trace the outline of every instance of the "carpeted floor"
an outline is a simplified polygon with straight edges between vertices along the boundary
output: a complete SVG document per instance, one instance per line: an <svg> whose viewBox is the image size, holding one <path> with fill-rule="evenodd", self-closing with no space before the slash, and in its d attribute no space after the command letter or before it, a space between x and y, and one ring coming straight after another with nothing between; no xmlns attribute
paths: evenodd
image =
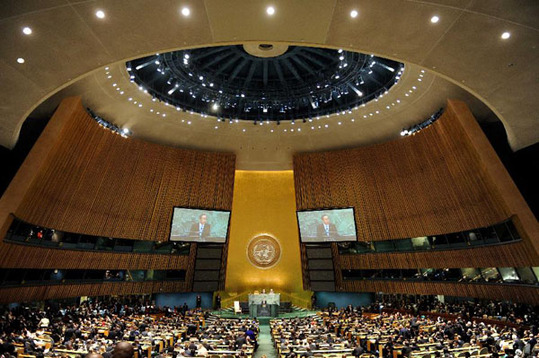
<svg viewBox="0 0 539 358"><path fill-rule="evenodd" d="M259 329L260 331L258 337L258 342L259 346L257 350L254 355L254 358L259 358L264 355L268 358L277 358L277 352L272 342L270 326L268 321L265 320L260 322Z"/></svg>
<svg viewBox="0 0 539 358"><path fill-rule="evenodd" d="M259 317L258 319L259 323L258 348L253 357L254 358L259 358L264 355L268 358L277 358L277 352L272 342L271 331L269 323L271 317ZM287 318L304 317L316 314L316 311L297 311L290 313L284 313L279 315L279 318ZM248 318L249 314L239 314L237 315L229 311L213 311L212 313L224 318Z"/></svg>
<svg viewBox="0 0 539 358"><path fill-rule="evenodd" d="M283 313L279 314L279 318L289 318L304 317L308 316L315 315L317 311L293 311L295 312L287 313ZM224 310L220 311L211 311L212 314L219 316L223 318L249 318L249 314L235 314L232 312L227 310ZM265 317L259 317L259 321L261 319L267 318ZM272 318L267 317L270 319Z"/></svg>

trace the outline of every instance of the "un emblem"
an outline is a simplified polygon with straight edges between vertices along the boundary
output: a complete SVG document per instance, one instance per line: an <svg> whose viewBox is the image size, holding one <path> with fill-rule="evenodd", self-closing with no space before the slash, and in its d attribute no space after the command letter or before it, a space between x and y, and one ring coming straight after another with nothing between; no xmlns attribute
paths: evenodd
<svg viewBox="0 0 539 358"><path fill-rule="evenodd" d="M255 266L259 268L265 269L273 267L279 261L281 254L281 250L279 242L273 237L265 234L254 237L247 246L247 256L249 261Z"/></svg>

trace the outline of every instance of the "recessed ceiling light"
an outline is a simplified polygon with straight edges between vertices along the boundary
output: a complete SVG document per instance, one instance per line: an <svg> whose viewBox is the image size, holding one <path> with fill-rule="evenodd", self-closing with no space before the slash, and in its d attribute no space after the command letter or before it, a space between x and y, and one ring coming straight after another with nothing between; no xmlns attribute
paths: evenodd
<svg viewBox="0 0 539 358"><path fill-rule="evenodd" d="M350 12L350 16L353 18L356 18L358 16L358 12L357 10L353 10Z"/></svg>
<svg viewBox="0 0 539 358"><path fill-rule="evenodd" d="M186 17L190 16L190 12L191 12L189 8L187 7L183 7L181 11L182 15Z"/></svg>
<svg viewBox="0 0 539 358"><path fill-rule="evenodd" d="M431 17L430 21L432 22L430 23L438 23L440 19L439 17L435 15L436 16Z"/></svg>
<svg viewBox="0 0 539 358"><path fill-rule="evenodd" d="M20 64L26 63L25 62L24 58L20 57L16 59L18 60L16 61Z"/></svg>
<svg viewBox="0 0 539 358"><path fill-rule="evenodd" d="M505 39L509 39L511 35L509 32L504 32L503 34L502 32L501 38L505 40Z"/></svg>
<svg viewBox="0 0 539 358"><path fill-rule="evenodd" d="M32 29L29 27L24 27L22 31L25 35L29 35L32 34Z"/></svg>
<svg viewBox="0 0 539 358"><path fill-rule="evenodd" d="M272 6L268 6L266 10L267 14L271 16L275 14L275 8Z"/></svg>
<svg viewBox="0 0 539 358"><path fill-rule="evenodd" d="M99 10L95 12L96 17L97 17L101 19L105 18L105 14L104 11L100 10Z"/></svg>

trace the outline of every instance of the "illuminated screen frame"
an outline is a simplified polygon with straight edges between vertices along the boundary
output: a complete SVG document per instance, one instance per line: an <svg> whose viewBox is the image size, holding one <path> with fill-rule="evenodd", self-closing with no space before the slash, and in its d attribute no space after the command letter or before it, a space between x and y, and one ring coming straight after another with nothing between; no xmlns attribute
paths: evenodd
<svg viewBox="0 0 539 358"><path fill-rule="evenodd" d="M302 210L297 210L296 215L300 244L311 244L330 243L334 242L338 243L345 242L358 242L358 234L356 218L355 213L355 207L331 207L329 208L321 208ZM352 209L353 218L354 222L355 238L354 240L340 240L328 241L324 240L316 241L304 241L302 235L300 223L299 213L308 212L321 211L342 210L346 209Z"/></svg>
<svg viewBox="0 0 539 358"><path fill-rule="evenodd" d="M173 206L170 222L168 240L170 242L183 242L187 243L208 244L227 244L229 236L231 216L231 210L225 210L208 208L198 207L193 207ZM225 237L223 241L200 241L195 239L191 240L172 240L172 230L174 218L174 213L176 209L180 209L197 210L212 212L224 212L229 214L228 217L227 228Z"/></svg>

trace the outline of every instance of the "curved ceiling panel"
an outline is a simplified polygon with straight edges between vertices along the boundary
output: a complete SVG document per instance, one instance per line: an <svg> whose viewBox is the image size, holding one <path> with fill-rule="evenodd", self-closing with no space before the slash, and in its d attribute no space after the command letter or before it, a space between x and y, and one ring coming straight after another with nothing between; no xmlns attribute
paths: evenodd
<svg viewBox="0 0 539 358"><path fill-rule="evenodd" d="M91 72L116 63L153 54L188 48L242 44L248 42L324 47L372 54L405 63L418 65L429 73L437 74L462 87L483 101L504 123L511 146L517 149L536 143L539 138L538 121L539 105L535 97L539 90L537 55L539 4L536 0L491 0L486 6L482 0L367 0L359 2L352 0L312 0L308 2L297 0L273 0L274 13L268 15L265 2L248 0L205 0L180 3L168 0L92 0L88 1L50 0L36 2L28 0L10 0L4 6L0 18L0 29L3 35L0 39L0 71L2 75L0 115L0 144L11 147L15 144L20 127L28 114L53 94ZM188 17L181 13L182 7L190 7ZM371 128L373 135L372 140L380 139L380 134ZM32 34L22 32L23 27L31 27ZM97 10L103 10L103 17L96 16ZM438 22L432 22L433 15L438 17ZM354 9L358 16L350 16Z"/></svg>
<svg viewBox="0 0 539 358"><path fill-rule="evenodd" d="M269 52L275 48L273 44L258 44L259 51L252 51L253 47L238 45L189 49L153 55L127 62L126 66L132 81L146 90L155 98L183 110L212 115L225 120L277 121L310 118L351 110L388 92L401 76L405 66L401 63L369 55L353 52L312 47L294 46L282 48L277 55L269 56Z"/></svg>

